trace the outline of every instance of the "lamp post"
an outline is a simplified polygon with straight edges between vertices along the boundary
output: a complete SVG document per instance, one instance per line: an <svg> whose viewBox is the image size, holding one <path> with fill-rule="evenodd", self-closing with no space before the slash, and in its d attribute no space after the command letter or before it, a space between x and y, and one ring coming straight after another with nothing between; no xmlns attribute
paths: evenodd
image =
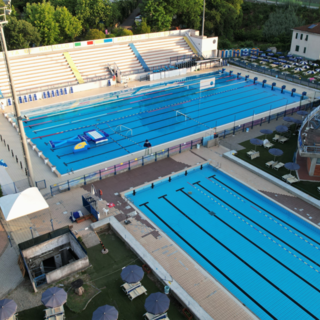
<svg viewBox="0 0 320 320"><path fill-rule="evenodd" d="M3 28L8 22L6 18L6 10L10 14L11 11L5 7L0 8L0 25L1 41L5 59L8 71L9 81L11 89L13 101L12 102L19 129L19 133L20 139L25 160L25 164L27 169L27 173L30 187L34 187L34 178L32 166L29 152L25 133L21 115L19 106L18 99L15 89L9 60L7 50Z"/></svg>

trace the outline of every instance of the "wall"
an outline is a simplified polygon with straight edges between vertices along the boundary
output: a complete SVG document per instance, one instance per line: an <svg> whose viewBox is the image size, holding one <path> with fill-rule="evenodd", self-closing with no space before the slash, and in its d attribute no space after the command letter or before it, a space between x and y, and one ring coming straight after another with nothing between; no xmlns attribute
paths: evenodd
<svg viewBox="0 0 320 320"><path fill-rule="evenodd" d="M59 280L71 274L79 271L89 266L89 260L87 256L85 256L85 257L64 266L51 272L46 274L46 279L48 284Z"/></svg>
<svg viewBox="0 0 320 320"><path fill-rule="evenodd" d="M315 34L303 31L303 32L298 30L294 30L292 36L290 52L291 54L307 58L307 59L316 60L320 59L320 35ZM295 49L298 44L299 48L298 53ZM304 39L300 40L300 35L303 34L303 38ZM304 55L303 51L305 47L306 48L306 52ZM308 36L308 41L305 40L306 36L307 34ZM298 39L294 38L296 37L296 33L298 33Z"/></svg>
<svg viewBox="0 0 320 320"><path fill-rule="evenodd" d="M218 37L206 38L208 37L202 38L204 37L191 36L193 43L201 53L204 57L209 58L213 57L217 57L218 51Z"/></svg>
<svg viewBox="0 0 320 320"><path fill-rule="evenodd" d="M69 233L70 246L71 248L78 257L80 259L81 259L87 256L86 255L84 251L82 249L79 244L71 234Z"/></svg>

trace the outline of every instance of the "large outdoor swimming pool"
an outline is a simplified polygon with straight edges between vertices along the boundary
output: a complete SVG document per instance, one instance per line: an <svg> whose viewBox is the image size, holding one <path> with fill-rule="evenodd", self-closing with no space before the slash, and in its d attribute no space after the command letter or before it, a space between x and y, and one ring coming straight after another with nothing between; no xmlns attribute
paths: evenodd
<svg viewBox="0 0 320 320"><path fill-rule="evenodd" d="M62 174L81 169L142 150L146 138L155 146L229 123L295 102L301 99L300 95L287 92L281 93L280 89L268 86L262 87L261 83L254 84L253 81L225 73L216 72L198 76L188 77L154 86L137 89L124 96L115 96L99 102L88 104L76 103L74 107L68 103L68 107L51 108L45 109L35 115L35 109L23 113L31 119L24 122L26 134L58 170ZM109 135L108 142L96 144L90 142L90 149L76 153L72 152L75 144L72 142L53 148L49 141L62 141L76 137L91 130L103 131Z"/></svg>
<svg viewBox="0 0 320 320"><path fill-rule="evenodd" d="M171 177L171 182L167 179L155 183L152 189L150 184L134 191L130 191L125 196L194 259L261 319L303 320L320 318L320 306L318 302L320 298L320 234L317 228L218 170L204 164L202 169L198 167Z"/></svg>

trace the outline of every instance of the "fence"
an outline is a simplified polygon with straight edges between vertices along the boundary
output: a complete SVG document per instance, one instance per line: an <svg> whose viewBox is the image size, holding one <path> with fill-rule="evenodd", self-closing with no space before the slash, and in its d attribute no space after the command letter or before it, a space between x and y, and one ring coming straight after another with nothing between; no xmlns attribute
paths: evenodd
<svg viewBox="0 0 320 320"><path fill-rule="evenodd" d="M317 84L309 80L303 79L304 78L299 78L296 76L279 71L267 69L259 66L256 66L250 63L241 61L235 60L231 58L225 61L224 60L224 65L226 65L227 61L232 64L245 68L249 70L257 72L276 77L280 79L288 81L302 85L312 88L320 90L320 84Z"/></svg>
<svg viewBox="0 0 320 320"><path fill-rule="evenodd" d="M52 196L59 193L70 190L72 188L77 187L91 183L95 181L104 179L111 176L151 163L169 157L186 150L190 150L198 144L201 144L202 138L200 138L181 144L177 145L149 155L147 155L122 163L87 174L74 179L63 182L50 186L50 190Z"/></svg>
<svg viewBox="0 0 320 320"><path fill-rule="evenodd" d="M6 195L18 193L30 188L30 186L28 178L24 179L7 184L4 185L0 185L4 196L5 195ZM41 180L43 181L35 181L35 184L36 186L39 190L47 188L46 187L46 180Z"/></svg>

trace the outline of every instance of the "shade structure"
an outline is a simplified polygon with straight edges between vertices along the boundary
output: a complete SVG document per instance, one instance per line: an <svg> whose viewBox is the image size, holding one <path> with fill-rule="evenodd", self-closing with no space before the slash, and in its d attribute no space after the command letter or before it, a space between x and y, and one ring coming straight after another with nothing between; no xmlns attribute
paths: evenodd
<svg viewBox="0 0 320 320"><path fill-rule="evenodd" d="M300 168L300 167L297 163L289 162L290 163L286 163L285 166L286 169L290 170L290 172L294 170L299 170Z"/></svg>
<svg viewBox="0 0 320 320"><path fill-rule="evenodd" d="M306 70L310 68L309 66L305 65L301 67L303 70Z"/></svg>
<svg viewBox="0 0 320 320"><path fill-rule="evenodd" d="M300 64L301 65L307 65L309 64L305 61L301 61Z"/></svg>
<svg viewBox="0 0 320 320"><path fill-rule="evenodd" d="M0 207L3 213L5 220L8 221L30 214L35 212L49 208L47 203L40 192L36 187L26 189L22 192L5 196L0 198Z"/></svg>
<svg viewBox="0 0 320 320"><path fill-rule="evenodd" d="M253 138L254 139L250 139L250 143L254 145L255 145L255 148L256 150L256 146L261 146L263 143L263 141L259 139Z"/></svg>
<svg viewBox="0 0 320 320"><path fill-rule="evenodd" d="M165 294L158 292L159 293L154 293L152 294L146 299L144 307L145 307L146 311L150 313L155 315L164 313L165 312L169 309L170 301L170 300Z"/></svg>
<svg viewBox="0 0 320 320"><path fill-rule="evenodd" d="M320 72L320 69L315 69L316 72Z"/></svg>
<svg viewBox="0 0 320 320"><path fill-rule="evenodd" d="M272 134L274 132L271 130L267 129L263 129L259 131L264 134L265 134L265 139L266 137L266 135Z"/></svg>
<svg viewBox="0 0 320 320"><path fill-rule="evenodd" d="M17 308L17 304L12 300L8 299L4 299L0 301L0 320L6 320L13 316L16 312Z"/></svg>
<svg viewBox="0 0 320 320"><path fill-rule="evenodd" d="M319 65L315 63L311 63L310 65L314 67L318 67Z"/></svg>
<svg viewBox="0 0 320 320"><path fill-rule="evenodd" d="M301 68L295 68L294 70L300 72L304 70Z"/></svg>
<svg viewBox="0 0 320 320"><path fill-rule="evenodd" d="M117 320L119 315L119 313L115 307L108 305L107 305L100 307L94 311L92 318L92 320Z"/></svg>
<svg viewBox="0 0 320 320"><path fill-rule="evenodd" d="M280 125L276 127L276 131L280 133L284 133L288 131L288 128L285 126Z"/></svg>
<svg viewBox="0 0 320 320"><path fill-rule="evenodd" d="M308 73L306 74L316 74L317 72L312 70L310 70L306 72Z"/></svg>
<svg viewBox="0 0 320 320"><path fill-rule="evenodd" d="M287 116L283 118L285 120L283 121L289 122L293 122L296 120L294 118Z"/></svg>
<svg viewBox="0 0 320 320"><path fill-rule="evenodd" d="M142 280L144 275L144 272L142 268L136 265L129 265L122 270L121 275L122 280L128 283L135 283Z"/></svg>
<svg viewBox="0 0 320 320"><path fill-rule="evenodd" d="M304 110L300 110L296 112L298 113L296 114L302 115L300 116L304 116L308 115L308 112Z"/></svg>
<svg viewBox="0 0 320 320"><path fill-rule="evenodd" d="M42 294L42 298L41 300L44 305L49 308L54 308L62 306L66 301L67 299L67 294L64 289L55 287L53 287L48 289Z"/></svg>
<svg viewBox="0 0 320 320"><path fill-rule="evenodd" d="M273 56L275 54L273 53L268 53L269 56Z"/></svg>
<svg viewBox="0 0 320 320"><path fill-rule="evenodd" d="M290 65L284 65L283 68L284 69L292 68L292 66Z"/></svg>
<svg viewBox="0 0 320 320"><path fill-rule="evenodd" d="M272 148L268 150L270 154L274 156L274 161L276 157L283 155L283 151L279 149L275 148Z"/></svg>

